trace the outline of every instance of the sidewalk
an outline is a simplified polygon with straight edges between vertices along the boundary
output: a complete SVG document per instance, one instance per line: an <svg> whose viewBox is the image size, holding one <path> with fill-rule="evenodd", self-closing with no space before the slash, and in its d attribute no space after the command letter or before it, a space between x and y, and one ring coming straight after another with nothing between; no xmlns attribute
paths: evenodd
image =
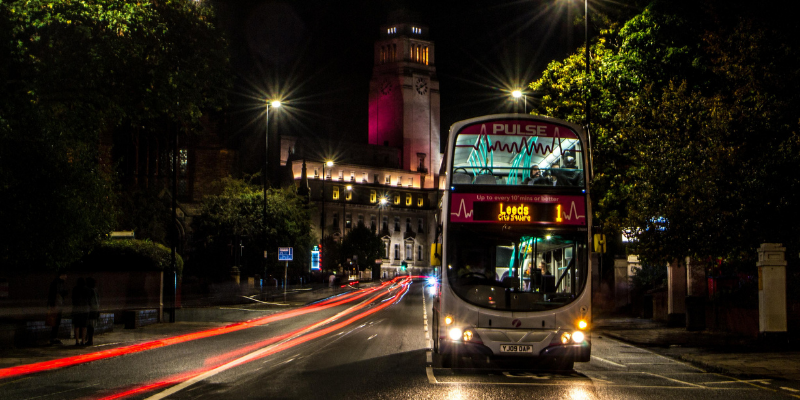
<svg viewBox="0 0 800 400"><path fill-rule="evenodd" d="M665 323L619 315L609 315L594 319L594 330L597 335L605 336L629 343L645 347L657 353L692 364L707 370L747 378L768 378L800 381L800 347L796 342L792 346L760 342L755 338L736 335L722 332L700 331L689 331L681 327L668 327Z"/></svg>
<svg viewBox="0 0 800 400"><path fill-rule="evenodd" d="M268 303L244 300L243 304L213 307L182 309L178 310L175 323L159 323L134 329L125 329L123 324L115 324L113 331L94 336L94 346L74 346L74 339L63 339L63 345L10 348L0 348L0 369L69 357L167 338L174 336L225 326L233 323L252 319L286 310L349 291L351 289L338 287L334 288L325 287L306 290L297 290L287 293L285 303L281 292L280 299ZM370 287L372 283L361 284L361 287Z"/></svg>

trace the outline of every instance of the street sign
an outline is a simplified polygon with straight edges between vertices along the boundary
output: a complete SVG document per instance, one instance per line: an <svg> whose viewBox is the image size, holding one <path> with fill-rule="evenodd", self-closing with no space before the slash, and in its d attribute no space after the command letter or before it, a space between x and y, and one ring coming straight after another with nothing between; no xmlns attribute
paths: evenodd
<svg viewBox="0 0 800 400"><path fill-rule="evenodd" d="M279 247L278 252L278 260L281 261L292 261L293 259L293 248L291 247Z"/></svg>

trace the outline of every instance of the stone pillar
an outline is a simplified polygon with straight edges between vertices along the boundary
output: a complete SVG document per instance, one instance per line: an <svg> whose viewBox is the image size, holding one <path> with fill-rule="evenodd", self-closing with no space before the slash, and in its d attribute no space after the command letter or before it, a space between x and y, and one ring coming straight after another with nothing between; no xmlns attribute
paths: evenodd
<svg viewBox="0 0 800 400"><path fill-rule="evenodd" d="M667 264L668 270L668 323L673 326L685 326L686 310L685 306L686 294L686 276L685 266L677 259Z"/></svg>
<svg viewBox="0 0 800 400"><path fill-rule="evenodd" d="M619 309L628 306L630 302L629 299L629 288L628 265L627 259L623 258L615 258L614 263L614 279L615 283L614 298L614 308Z"/></svg>
<svg viewBox="0 0 800 400"><path fill-rule="evenodd" d="M686 277L687 281L686 314L686 329L692 331L697 331L705 329L705 310L708 287L706 272L706 264L690 257L686 257Z"/></svg>
<svg viewBox="0 0 800 400"><path fill-rule="evenodd" d="M758 250L758 259L757 263L758 271L759 317L759 332L761 336L785 335L787 331L786 286L786 274L785 247L778 243L763 243Z"/></svg>

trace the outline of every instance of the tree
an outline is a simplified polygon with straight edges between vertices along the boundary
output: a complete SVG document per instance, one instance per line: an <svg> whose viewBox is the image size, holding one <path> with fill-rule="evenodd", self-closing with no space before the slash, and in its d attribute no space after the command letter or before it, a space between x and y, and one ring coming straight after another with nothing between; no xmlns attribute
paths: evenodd
<svg viewBox="0 0 800 400"><path fill-rule="evenodd" d="M532 88L544 94L538 112L580 122L581 84L589 83L596 117L592 122L595 169L592 190L596 218L611 232L629 228L638 240L638 250L643 259L652 262L690 255L701 258L714 255L740 259L753 256L753 248L761 241L779 241L798 248L798 178L788 171L796 170L798 161L798 123L794 110L798 107L797 80L796 22L783 17L780 23L748 3L708 0L699 5L656 1L616 31L605 32L593 46L593 74L585 78L578 51L562 63L554 62Z"/></svg>
<svg viewBox="0 0 800 400"><path fill-rule="evenodd" d="M345 257L349 257L356 256L358 269L363 271L367 268L375 268L375 260L382 258L384 247L383 241L373 233L371 229L363 225L360 225L350 231L342 240L342 251Z"/></svg>
<svg viewBox="0 0 800 400"><path fill-rule="evenodd" d="M0 195L3 205L0 218L5 231L0 255L6 268L64 268L77 259L115 226L113 174L100 168L104 163L98 147L100 133L131 127L147 127L172 136L176 129L194 131L203 110L218 108L224 103L224 93L228 83L226 43L215 28L211 8L186 0L169 0L150 3L115 0L79 1L31 1L0 2L0 52L6 56L0 58L0 155L2 159Z"/></svg>
<svg viewBox="0 0 800 400"><path fill-rule="evenodd" d="M311 217L302 197L296 195L292 189L268 189L266 220L263 213L264 199L261 187L240 179L227 178L218 182L220 195L206 196L201 202L199 215L193 218L193 232L195 250L187 262L187 274L203 275L214 278L221 278L228 275L230 267L236 265L246 273L255 274L264 272L263 252L268 251L267 269L283 269L283 263L277 260L278 247L293 247L294 259L290 264L295 272L304 271L309 264L310 250L314 243L311 231Z"/></svg>

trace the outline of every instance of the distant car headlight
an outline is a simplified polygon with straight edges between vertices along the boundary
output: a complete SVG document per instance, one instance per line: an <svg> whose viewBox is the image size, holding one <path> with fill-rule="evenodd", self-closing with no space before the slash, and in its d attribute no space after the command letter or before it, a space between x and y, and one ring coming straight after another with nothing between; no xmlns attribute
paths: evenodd
<svg viewBox="0 0 800 400"><path fill-rule="evenodd" d="M462 334L463 334L462 330L459 328L452 328L449 332L449 337L453 340L458 340L462 338Z"/></svg>
<svg viewBox="0 0 800 400"><path fill-rule="evenodd" d="M581 343L585 340L585 336L583 332L579 331L575 331L572 335L572 339L574 343Z"/></svg>

